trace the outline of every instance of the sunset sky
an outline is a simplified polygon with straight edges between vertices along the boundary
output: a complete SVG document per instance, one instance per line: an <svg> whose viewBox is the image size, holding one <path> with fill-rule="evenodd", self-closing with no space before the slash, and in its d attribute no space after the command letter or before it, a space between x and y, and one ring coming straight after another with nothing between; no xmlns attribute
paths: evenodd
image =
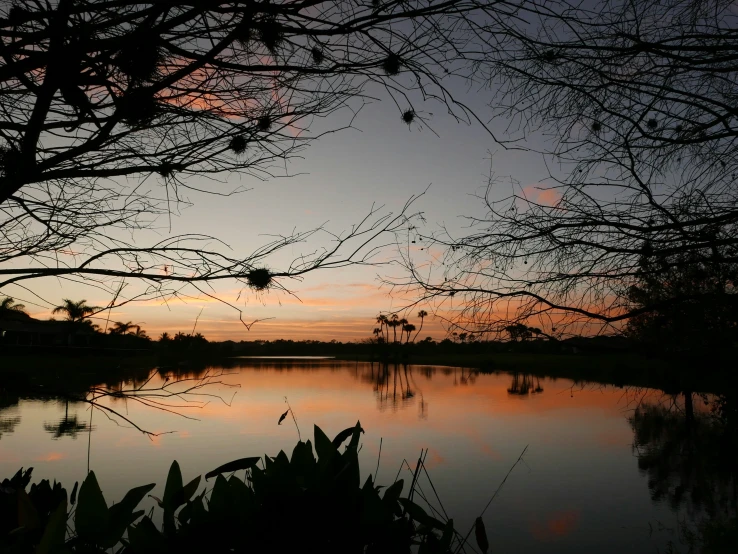
<svg viewBox="0 0 738 554"><path fill-rule="evenodd" d="M497 176L513 175L527 193L535 197L546 172L539 155L500 148L481 125L457 123L439 103L418 104L415 109L430 122L433 132L424 125L405 125L396 106L388 100L365 106L352 128L320 139L305 150L302 159L294 159L287 167L292 176L264 181L231 175L229 182L251 190L229 198L198 193L187 194L194 205L172 219L171 234L201 233L221 238L239 253L249 253L275 235L310 229L325 223L332 232L345 231L367 214L374 203L396 214L410 197L429 190L413 207L424 212L427 223L426 234L442 225L460 232L466 224L461 215L483 215L482 205L471 196L484 191L491 165ZM377 313L400 309L413 301L380 287L378 276L397 275L397 268L382 266L317 271L300 282L284 282L294 296L278 291L240 296L236 283L220 285L216 292L220 298L240 305L245 321L270 318L247 330L231 308L193 292L190 298L168 302L149 301L112 310L111 321L133 321L155 336L163 332L191 331L198 314L202 313L196 329L210 339L252 340L281 338L353 341L371 336ZM32 282L31 291L10 287L3 291L25 304L33 317L47 318L62 298L85 299L92 305L107 306L111 297L95 288L49 279ZM457 82L458 96L484 120L491 110L486 105L493 95L488 91L468 91ZM308 245L291 247L269 261L269 267L279 270L300 254L330 243L324 236ZM427 319L422 334L442 339L445 332L439 321ZM159 240L169 234L168 221L159 221L159 232L136 240ZM508 121L489 121L489 126L496 136L503 137ZM388 250L377 255L376 261L388 261L394 252ZM336 114L333 126L344 124L349 114ZM510 185L500 185L500 198L511 193ZM192 184L207 189L207 181ZM413 319L419 307L413 307L409 319ZM123 293L132 293L134 285Z"/></svg>

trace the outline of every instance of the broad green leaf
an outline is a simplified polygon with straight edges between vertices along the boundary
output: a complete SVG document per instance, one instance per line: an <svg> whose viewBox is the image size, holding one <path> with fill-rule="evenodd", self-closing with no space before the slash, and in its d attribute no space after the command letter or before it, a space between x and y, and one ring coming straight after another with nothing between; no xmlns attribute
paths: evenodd
<svg viewBox="0 0 738 554"><path fill-rule="evenodd" d="M181 471L178 463L175 459L170 467L169 473L166 482L164 494L162 500L165 510L174 510L175 507L173 502L176 495L181 494L181 490L183 487L183 483Z"/></svg>
<svg viewBox="0 0 738 554"><path fill-rule="evenodd" d="M227 481L230 488L230 496L233 500L234 508L238 510L240 517L249 517L253 512L256 505L253 491L241 480L234 476Z"/></svg>
<svg viewBox="0 0 738 554"><path fill-rule="evenodd" d="M366 481L361 490L368 491L374 490L372 474L369 474Z"/></svg>
<svg viewBox="0 0 738 554"><path fill-rule="evenodd" d="M78 489L78 482L75 482L71 495L70 500L70 505L74 505L76 501Z"/></svg>
<svg viewBox="0 0 738 554"><path fill-rule="evenodd" d="M257 465L260 459L259 457L251 457L235 460L225 464L207 473L204 477L207 479L223 473L234 472L236 471L249 469Z"/></svg>
<svg viewBox="0 0 738 554"><path fill-rule="evenodd" d="M75 516L75 527L78 534L82 539L87 540L95 541L102 538L106 535L109 524L109 511L106 503L95 476L94 471L90 471L80 487L78 501Z"/></svg>
<svg viewBox="0 0 738 554"><path fill-rule="evenodd" d="M311 442L308 439L307 443L301 441L297 443L292 453L290 464L297 475L305 475L311 472L315 466L315 459L312 450Z"/></svg>
<svg viewBox="0 0 738 554"><path fill-rule="evenodd" d="M134 511L143 498L155 487L154 483L129 490L121 501L121 502L110 507L109 512L110 523L109 524L109 531L104 542L101 546L108 548L112 547L119 542L127 527L140 516L134 516Z"/></svg>
<svg viewBox="0 0 738 554"><path fill-rule="evenodd" d="M477 543L479 547L483 554L486 554L489 548L489 543L487 538L486 531L483 521L481 517L477 517L475 521L475 535Z"/></svg>
<svg viewBox="0 0 738 554"><path fill-rule="evenodd" d="M139 523L128 528L128 541L132 547L132 550L138 554L161 554L168 551L165 537L161 534L148 516L144 516Z"/></svg>
<svg viewBox="0 0 738 554"><path fill-rule="evenodd" d="M40 525L39 515L30 498L24 489L20 488L17 492L18 522L18 526L28 530L38 528Z"/></svg>
<svg viewBox="0 0 738 554"><path fill-rule="evenodd" d="M197 490L200 484L201 476L198 476L181 488L179 492L174 496L173 500L172 509L175 510L185 503L190 500Z"/></svg>
<svg viewBox="0 0 738 554"><path fill-rule="evenodd" d="M282 449L280 451L276 458L273 459L277 467L281 470L283 470L289 467L289 460L286 454Z"/></svg>
<svg viewBox="0 0 738 554"><path fill-rule="evenodd" d="M343 466L336 476L336 481L344 492L351 492L360 488L360 472L357 453L355 449L348 449L341 458L341 462Z"/></svg>
<svg viewBox="0 0 738 554"><path fill-rule="evenodd" d="M318 460L323 466L339 452L322 430L315 424L314 429L315 448L318 458Z"/></svg>
<svg viewBox="0 0 738 554"><path fill-rule="evenodd" d="M215 483L210 497L209 506L210 513L221 517L227 514L228 504L229 488L228 483L222 475L217 475Z"/></svg>
<svg viewBox="0 0 738 554"><path fill-rule="evenodd" d="M442 530L445 528L445 524L437 519L428 515L422 507L406 498L399 498L400 503L410 516L414 520L421 524L431 528Z"/></svg>
<svg viewBox="0 0 738 554"><path fill-rule="evenodd" d="M361 426L360 421L358 421L354 428L352 434L351 440L349 444L348 449L352 449L356 451L358 449L360 437L360 434L364 432L363 428Z"/></svg>
<svg viewBox="0 0 738 554"><path fill-rule="evenodd" d="M48 554L55 550L64 543L66 531L67 519L67 503L65 498L51 514L41 539L36 549L36 554Z"/></svg>
<svg viewBox="0 0 738 554"><path fill-rule="evenodd" d="M263 458L264 458L264 462L265 472L266 474L271 475L274 473L274 462L272 458L265 454Z"/></svg>
<svg viewBox="0 0 738 554"><path fill-rule="evenodd" d="M332 442L333 446L338 449L347 439L353 435L355 429L355 425L351 427L347 428L342 431L335 436Z"/></svg>
<svg viewBox="0 0 738 554"><path fill-rule="evenodd" d="M192 503L188 502L182 509L177 516L178 521L182 524L182 523L186 523L190 520L192 513Z"/></svg>
<svg viewBox="0 0 738 554"><path fill-rule="evenodd" d="M385 490L383 497L383 502L388 503L396 504L400 497L400 495L404 486L404 479L400 479Z"/></svg>
<svg viewBox="0 0 738 554"><path fill-rule="evenodd" d="M363 525L376 526L390 522L392 519L392 511L387 509L373 485L371 474L361 491L362 504L361 513L361 521Z"/></svg>
<svg viewBox="0 0 738 554"><path fill-rule="evenodd" d="M449 519L446 524L443 530L442 536L440 542L440 548L441 552L447 552L449 549L454 536L454 528L453 519Z"/></svg>

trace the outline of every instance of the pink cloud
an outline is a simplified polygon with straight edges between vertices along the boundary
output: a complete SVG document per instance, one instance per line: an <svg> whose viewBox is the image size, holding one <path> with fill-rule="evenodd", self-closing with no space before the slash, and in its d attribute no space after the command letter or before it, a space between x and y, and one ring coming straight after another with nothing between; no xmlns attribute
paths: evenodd
<svg viewBox="0 0 738 554"><path fill-rule="evenodd" d="M560 193L556 188L547 187L536 184L534 185L529 185L523 188L523 194L529 201L546 206L556 206L562 197Z"/></svg>

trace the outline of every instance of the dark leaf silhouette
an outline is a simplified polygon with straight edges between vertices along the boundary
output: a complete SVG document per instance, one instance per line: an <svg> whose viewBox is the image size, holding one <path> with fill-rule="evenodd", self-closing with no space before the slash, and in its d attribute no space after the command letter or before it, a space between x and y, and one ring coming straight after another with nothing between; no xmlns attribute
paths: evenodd
<svg viewBox="0 0 738 554"><path fill-rule="evenodd" d="M477 517L475 521L475 535L477 544L482 552L486 554L489 548L489 544L486 532L485 526L481 517Z"/></svg>
<svg viewBox="0 0 738 554"><path fill-rule="evenodd" d="M255 467L261 458L257 457L251 457L235 460L225 464L207 473L204 478L208 479L219 474L234 472L236 471L249 469Z"/></svg>
<svg viewBox="0 0 738 554"><path fill-rule="evenodd" d="M77 494L78 488L78 482L75 482L70 498L70 505L74 505L76 501Z"/></svg>
<svg viewBox="0 0 738 554"><path fill-rule="evenodd" d="M94 471L90 471L80 487L78 503L75 514L75 527L79 536L85 540L91 540L100 541L104 540L109 524L109 514L107 505L95 476Z"/></svg>
<svg viewBox="0 0 738 554"><path fill-rule="evenodd" d="M332 442L332 443L335 448L339 448L348 438L352 436L352 435L356 429L355 425L354 427L347 428L342 431L336 435ZM363 433L365 432L363 428L360 428L360 432Z"/></svg>
<svg viewBox="0 0 738 554"><path fill-rule="evenodd" d="M281 425L282 421L284 420L289 412L289 409L283 413L280 417L278 423L278 425Z"/></svg>

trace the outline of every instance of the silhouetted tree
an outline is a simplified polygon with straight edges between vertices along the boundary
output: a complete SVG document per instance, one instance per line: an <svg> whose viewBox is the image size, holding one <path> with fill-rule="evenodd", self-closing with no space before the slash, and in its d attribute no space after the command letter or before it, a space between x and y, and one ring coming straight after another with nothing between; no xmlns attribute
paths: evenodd
<svg viewBox="0 0 738 554"><path fill-rule="evenodd" d="M396 332L397 328L400 324L398 315L395 313L393 314L392 314L387 324L388 326L392 328L393 332L393 344L397 342L397 337Z"/></svg>
<svg viewBox="0 0 738 554"><path fill-rule="evenodd" d="M54 308L52 312L54 314L64 314L65 320L74 323L80 323L86 320L87 317L101 311L103 308L88 305L84 299L76 302L69 299L63 299L63 304Z"/></svg>
<svg viewBox="0 0 738 554"><path fill-rule="evenodd" d="M403 325L403 330L406 334L406 338L405 342L406 344L409 342L411 334L416 329L415 325L410 323L407 323Z"/></svg>
<svg viewBox="0 0 738 554"><path fill-rule="evenodd" d="M635 311L644 307L646 311L628 320L627 331L629 336L655 350L663 352L692 352L703 355L719 348L732 347L738 336L738 291L735 286L738 281L738 264L730 263L710 262L708 257L701 257L696 263L689 259L694 254L669 257L641 256L642 279L630 288L627 295Z"/></svg>
<svg viewBox="0 0 738 554"><path fill-rule="evenodd" d="M127 333L138 326L129 321L125 323L121 322L115 322L112 328L108 329L110 334L123 335Z"/></svg>
<svg viewBox="0 0 738 554"><path fill-rule="evenodd" d="M524 341L532 337L532 333L530 329L525 325L518 323L512 325L508 325L505 330L508 334L511 341L516 342L520 341Z"/></svg>
<svg viewBox="0 0 738 554"><path fill-rule="evenodd" d="M403 317L397 321L397 326L399 327L401 331L400 336L400 341L398 342L402 343L403 341L403 335L406 331L406 325L409 323L407 319Z"/></svg>
<svg viewBox="0 0 738 554"><path fill-rule="evenodd" d="M428 313L428 312L424 310L420 310L417 314L421 321L420 320L420 325L414 338L413 341L417 340L417 338L422 330L425 317L427 317Z"/></svg>
<svg viewBox="0 0 738 554"><path fill-rule="evenodd" d="M12 297L4 297L0 302L0 313L5 312L21 313L25 314L25 305L16 303Z"/></svg>
<svg viewBox="0 0 738 554"><path fill-rule="evenodd" d="M387 329L387 335L385 339L385 342L389 342L389 321L386 315L382 314L381 314L377 316L376 321L380 326L380 330Z"/></svg>
<svg viewBox="0 0 738 554"><path fill-rule="evenodd" d="M137 240L139 230L152 228L159 217L167 218L189 203L186 194L193 191L229 196L241 190L223 177L235 173L260 179L268 178L314 139L352 124L354 115L375 92L366 89L378 85L393 97L401 113L412 113L411 123L423 125L422 111L412 108L415 98L437 99L458 118L470 121L468 109L454 102L439 77L453 72L469 43L472 17L480 8L473 0L386 2L289 0L208 2L171 0L162 2L48 0L22 2L0 1L0 106L0 288L47 276L91 281L117 297L121 278L143 283L139 292L118 297L118 305L136 298L169 295L183 286L235 278L245 289L264 290L276 286L280 278L297 277L313 269L366 261L372 255L371 238L406 223L406 215L381 215L374 210L348 233L339 236L321 228L277 238L249 255L218 249L219 242L203 235L170 236L149 245ZM265 268L268 255L323 232L336 243L311 255L299 257L283 271ZM310 122L345 112L346 120L331 119L319 129L309 129ZM210 179L205 185L192 178Z"/></svg>
<svg viewBox="0 0 738 554"><path fill-rule="evenodd" d="M441 306L452 301L459 316L452 321L467 329L501 332L508 325L536 318L545 327L581 332L585 325L620 331L622 322L652 307L632 305L627 290L643 280L642 255L675 258L695 267L717 261L738 263L738 119L735 111L738 83L735 30L738 20L733 3L727 0L599 0L583 3L571 0L536 0L514 3L516 17L498 17L499 5L489 2L488 18L479 23L479 37L488 43L475 60L474 71L486 74L491 92L493 114L511 120L511 140L523 148L538 149L550 168L544 185L527 186L509 178L510 194L500 194L502 176L491 174L488 189L479 199L488 214L470 219L472 231L460 237L444 231L418 231L427 246L426 251L400 250L410 278L399 283ZM446 252L428 269L429 249Z"/></svg>

